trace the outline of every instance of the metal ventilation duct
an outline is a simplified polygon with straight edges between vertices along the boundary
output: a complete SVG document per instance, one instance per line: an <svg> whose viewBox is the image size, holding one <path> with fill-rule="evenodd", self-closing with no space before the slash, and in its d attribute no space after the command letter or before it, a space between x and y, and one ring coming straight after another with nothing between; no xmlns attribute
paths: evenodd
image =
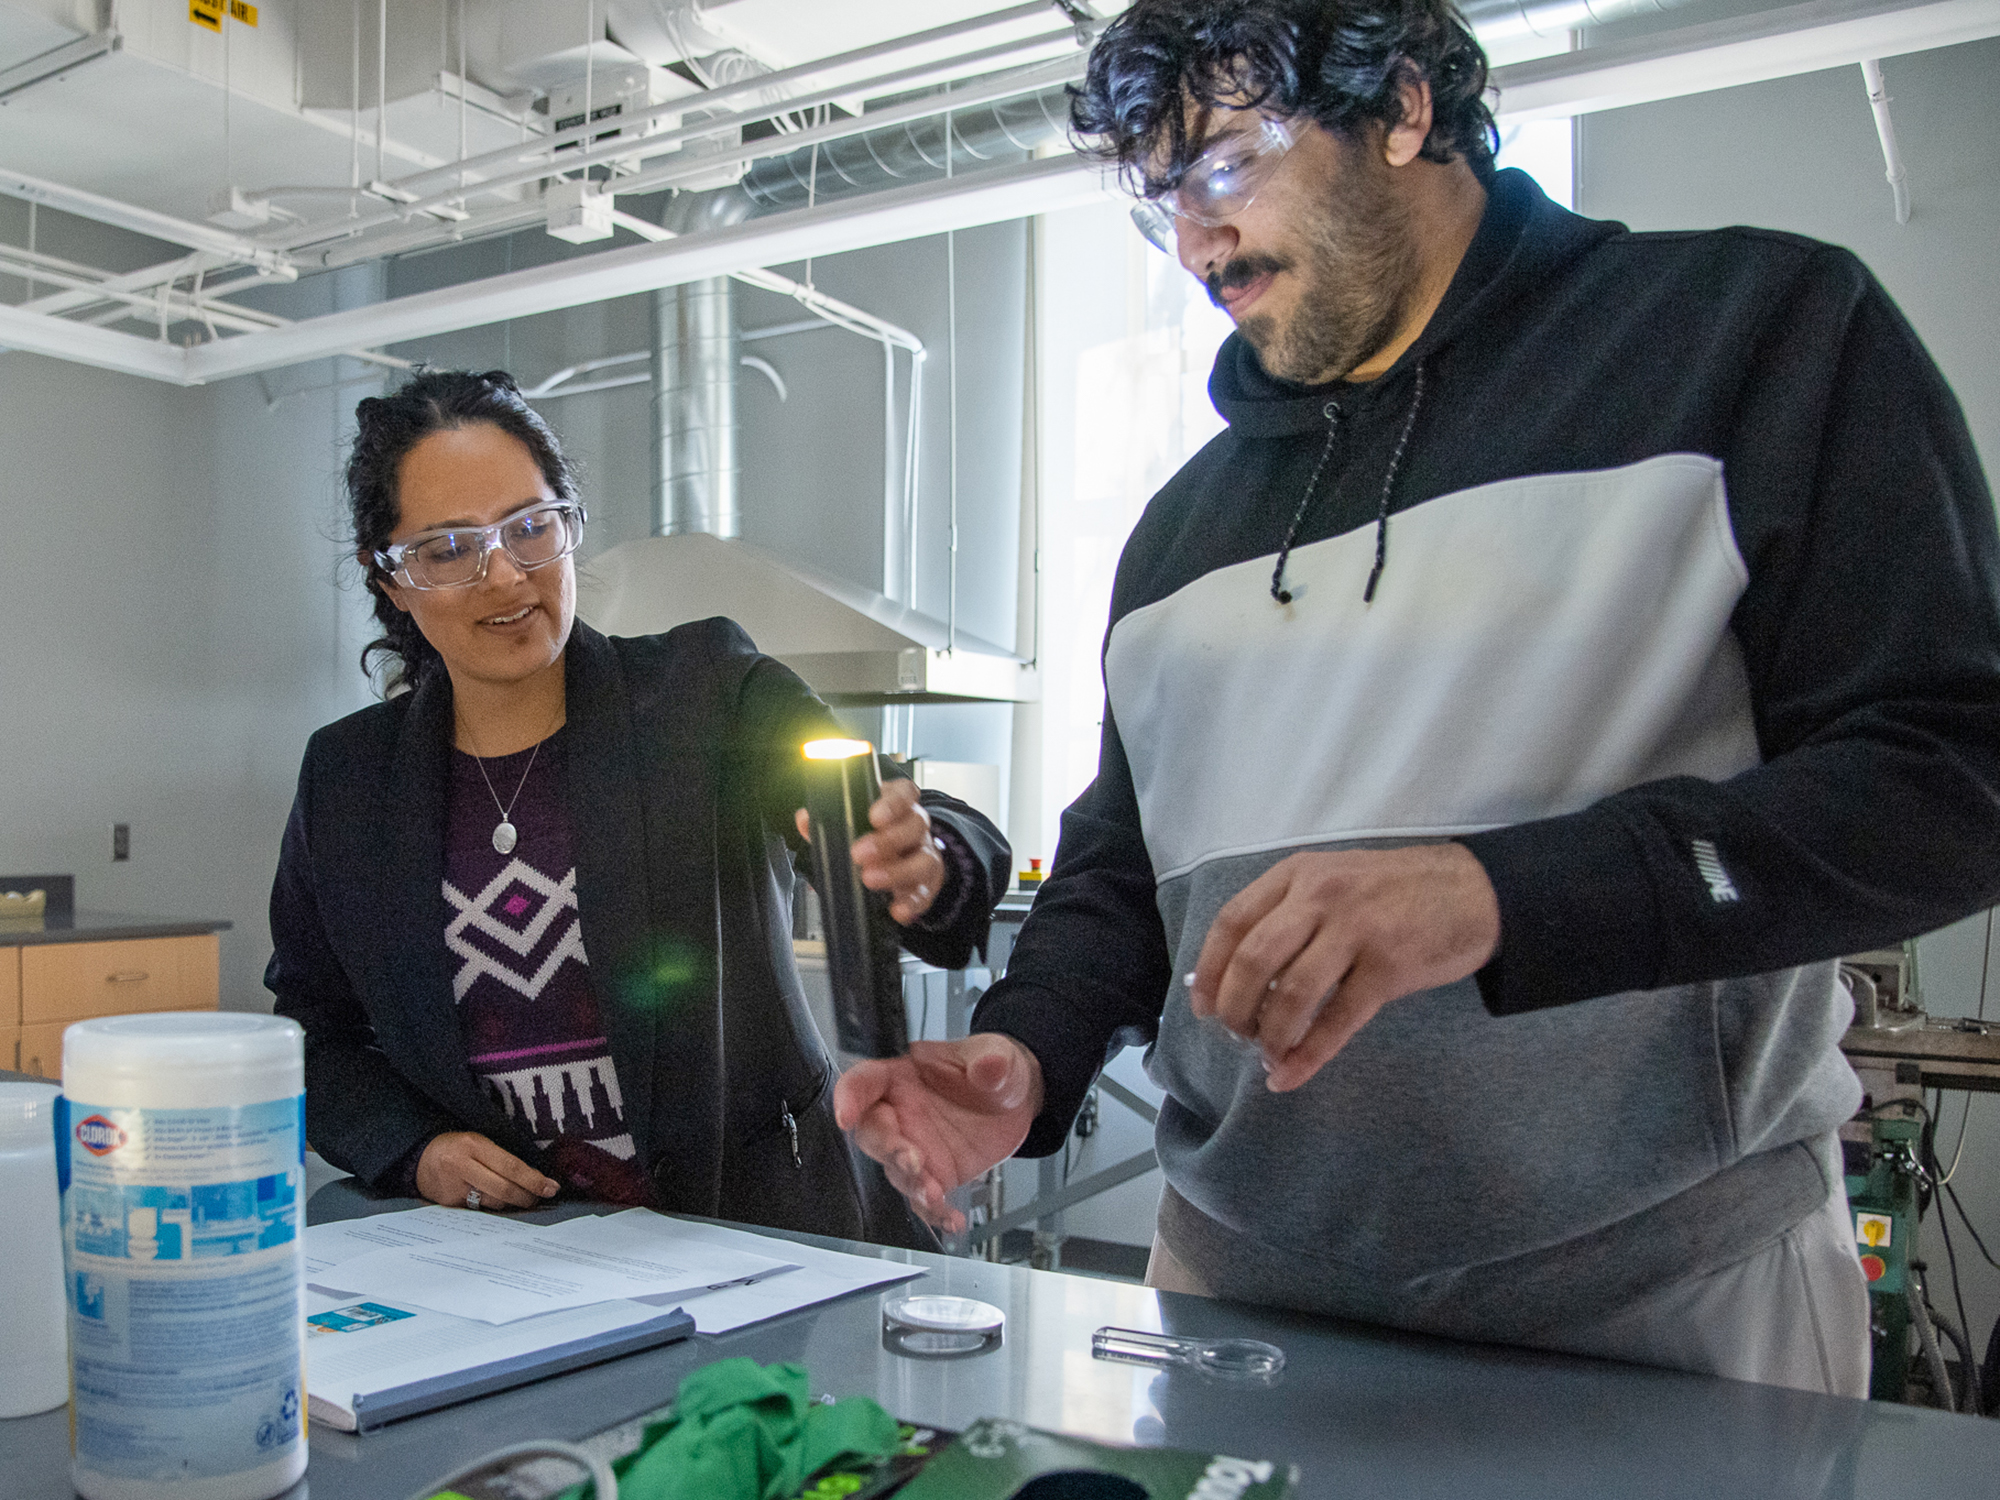
<svg viewBox="0 0 2000 1500"><path fill-rule="evenodd" d="M806 148L755 163L739 185L763 213L903 183L946 177L946 120L942 114L828 142L817 149ZM1064 138L1068 129L1068 96L1060 85L1038 93L952 112L950 135L950 173L977 169L998 159L1024 156L1048 141Z"/></svg>
<svg viewBox="0 0 2000 1500"><path fill-rule="evenodd" d="M652 464L653 534L664 536L698 533L735 538L740 532L737 396L740 350L732 282L720 276L659 290L653 294L652 386ZM680 235L727 227L754 215L757 207L741 193L725 190L704 194L680 194L668 203L662 226Z"/></svg>

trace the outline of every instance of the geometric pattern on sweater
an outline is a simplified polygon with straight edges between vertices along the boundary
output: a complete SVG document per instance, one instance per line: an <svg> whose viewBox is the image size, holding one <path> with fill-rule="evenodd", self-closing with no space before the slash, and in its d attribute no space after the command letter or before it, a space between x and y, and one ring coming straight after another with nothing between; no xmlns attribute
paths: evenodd
<svg viewBox="0 0 2000 1500"><path fill-rule="evenodd" d="M523 1049L532 1053L570 1055L509 1058L504 1054L470 1058L490 1097L544 1150L561 1137L585 1141L624 1161L634 1158L637 1146L625 1126L624 1103L604 1037L584 1038L571 1046Z"/></svg>
<svg viewBox="0 0 2000 1500"><path fill-rule="evenodd" d="M560 882L553 881L519 858L511 859L476 897L466 897L447 879L442 886L446 899L457 911L444 932L447 949L461 961L453 982L454 1000L462 1000L482 973L533 1001L567 958L587 966L579 919L574 866ZM558 941L532 969L511 965L504 956L470 941L468 934L477 931L523 959L530 959L553 924L564 922ZM535 904L519 887L544 898L526 926L513 925Z"/></svg>
<svg viewBox="0 0 2000 1500"><path fill-rule="evenodd" d="M564 785L567 767L565 730L540 746L482 763L455 751L447 807L443 890L448 904L444 940L454 968L453 990L468 1061L492 1102L511 1119L519 1132L550 1152L549 1167L602 1201L641 1202L646 1190L603 1017L592 992ZM518 843L504 855L493 847L497 787L506 788Z"/></svg>

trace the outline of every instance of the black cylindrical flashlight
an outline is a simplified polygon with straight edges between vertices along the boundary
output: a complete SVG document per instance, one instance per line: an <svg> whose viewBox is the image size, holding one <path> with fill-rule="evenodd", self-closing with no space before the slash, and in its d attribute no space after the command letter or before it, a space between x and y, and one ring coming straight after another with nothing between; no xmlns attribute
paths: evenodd
<svg viewBox="0 0 2000 1500"><path fill-rule="evenodd" d="M851 855L852 840L869 829L868 812L881 793L873 746L860 740L817 740L805 745L808 812L815 880L821 902L838 1047L844 1052L865 1057L891 1057L908 1051L907 1021L901 987L899 947L888 912L889 894L866 889Z"/></svg>

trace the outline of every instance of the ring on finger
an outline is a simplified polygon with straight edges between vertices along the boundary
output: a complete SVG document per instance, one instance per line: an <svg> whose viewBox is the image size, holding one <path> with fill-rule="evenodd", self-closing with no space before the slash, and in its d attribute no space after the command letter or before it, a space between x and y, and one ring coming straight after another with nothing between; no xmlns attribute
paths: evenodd
<svg viewBox="0 0 2000 1500"><path fill-rule="evenodd" d="M468 1187L463 1201L466 1208L476 1210L481 1207L481 1195L477 1189Z"/></svg>

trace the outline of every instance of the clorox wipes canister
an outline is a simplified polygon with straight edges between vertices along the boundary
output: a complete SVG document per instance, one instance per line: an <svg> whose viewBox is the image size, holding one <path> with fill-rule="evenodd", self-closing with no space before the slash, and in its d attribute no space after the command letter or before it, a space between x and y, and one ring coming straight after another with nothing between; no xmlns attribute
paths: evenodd
<svg viewBox="0 0 2000 1500"><path fill-rule="evenodd" d="M84 1500L269 1500L291 1487L306 1470L301 1190L304 1178L302 1030L293 1022L263 1015L197 1012L109 1017L74 1024L64 1032L60 1175L73 1374L73 1481Z"/></svg>

